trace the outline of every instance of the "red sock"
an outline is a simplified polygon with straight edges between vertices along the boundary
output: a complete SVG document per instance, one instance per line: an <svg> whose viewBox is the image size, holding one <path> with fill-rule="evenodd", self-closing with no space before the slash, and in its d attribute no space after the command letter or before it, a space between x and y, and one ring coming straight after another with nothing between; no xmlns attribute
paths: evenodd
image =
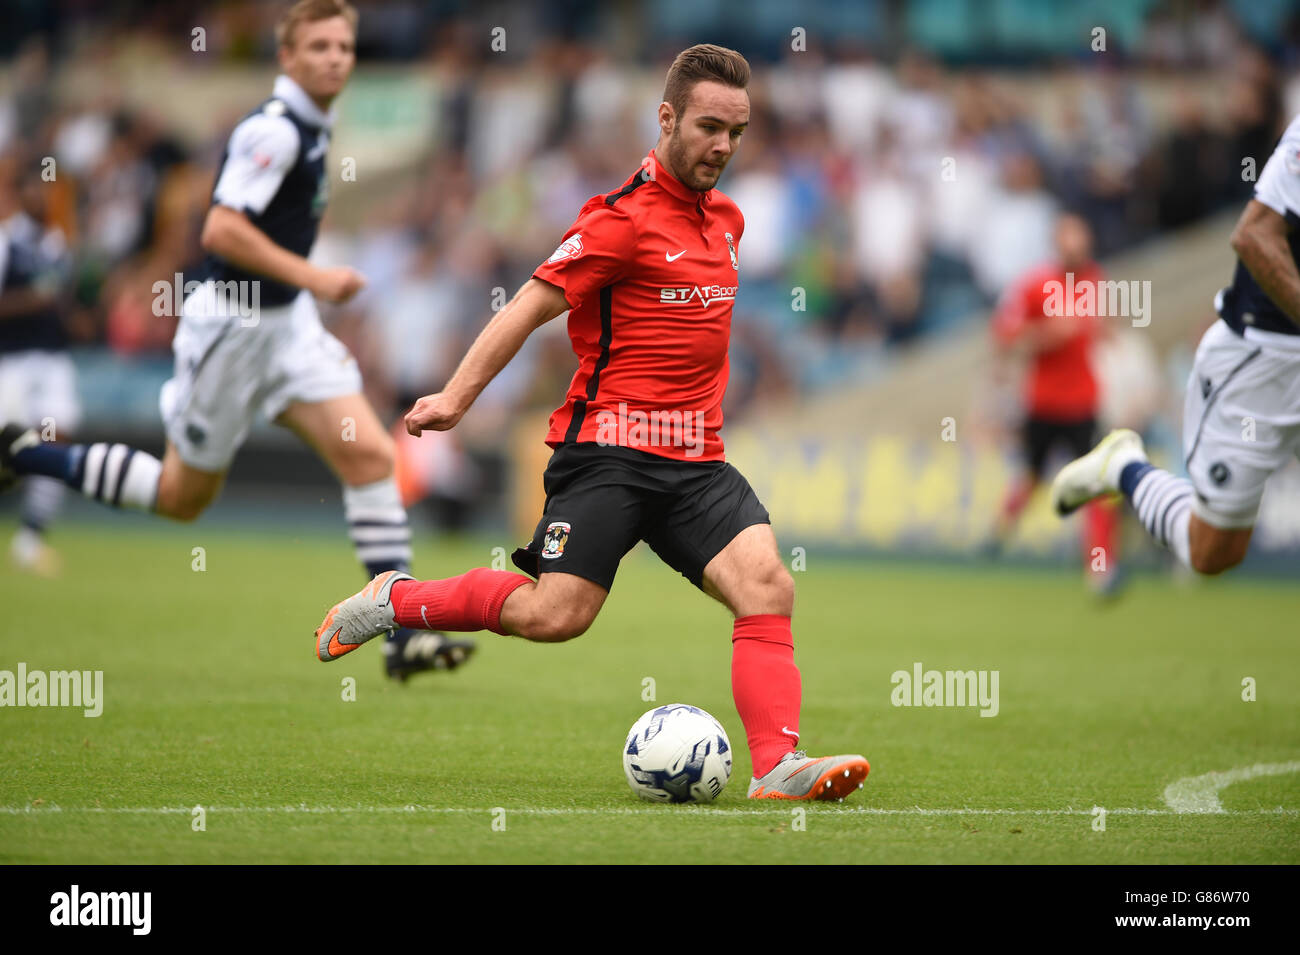
<svg viewBox="0 0 1300 955"><path fill-rule="evenodd" d="M1103 549L1105 570L1110 571L1118 560L1117 543L1118 510L1112 502L1104 500L1094 500L1084 507L1085 531L1085 552L1084 557L1085 567L1091 568L1095 559L1094 550L1099 547Z"/></svg>
<svg viewBox="0 0 1300 955"><path fill-rule="evenodd" d="M1004 526L1014 523L1019 517L1030 499L1035 488L1035 480L1021 477L1016 480L1003 498L1000 511L1000 520Z"/></svg>
<svg viewBox="0 0 1300 955"><path fill-rule="evenodd" d="M735 619L733 638L732 684L734 701L745 728L755 777L760 777L770 771L785 754L794 750L797 741L801 694L800 674L794 663L791 617L779 615L752 615Z"/></svg>
<svg viewBox="0 0 1300 955"><path fill-rule="evenodd" d="M393 585L392 596L396 623L402 627L431 630L472 632L486 629L504 635L500 621L501 610L507 597L521 585L532 582L530 578L520 574L477 567L457 577L428 581L401 581Z"/></svg>

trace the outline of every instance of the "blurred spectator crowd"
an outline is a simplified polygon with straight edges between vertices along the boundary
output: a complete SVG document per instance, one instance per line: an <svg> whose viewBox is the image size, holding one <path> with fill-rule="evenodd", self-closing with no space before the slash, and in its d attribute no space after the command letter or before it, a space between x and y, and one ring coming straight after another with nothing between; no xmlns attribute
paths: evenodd
<svg viewBox="0 0 1300 955"><path fill-rule="evenodd" d="M1242 201L1254 187L1243 161L1262 166L1286 120L1286 68L1296 61L1293 22L1280 14L1260 42L1258 6L1223 3L1146 3L1125 47L1109 55L1090 49L1086 30L1072 39L1072 57L999 56L993 65L951 50L929 54L909 35L891 49L855 40L849 30L825 40L810 26L804 48L793 49L788 25L751 50L722 0L694 3L699 16L727 26L682 34L683 4L671 2L644 36L586 3L489 6L451 16L445 4L361 3L360 71L373 61L436 74L438 92L427 150L348 222L328 215L319 254L360 268L371 280L362 297L329 317L360 359L377 404L391 414L441 385L483 323L550 252L586 197L618 188L654 142L661 77L675 49L705 39L738 44L755 66L752 124L722 184L747 217L740 253L742 280L733 323L731 417L762 399L779 399L856 380L912 341L935 334L990 304L1008 281L1050 254L1052 222L1059 209L1076 210L1091 222L1103 257ZM0 164L57 163L50 207L76 252L66 320L76 342L102 344L122 355L166 355L175 321L154 315L152 283L198 268L198 237L221 148L234 120L255 102L234 104L202 141L186 137L162 116L110 92L74 100L56 96L58 71L87 47L165 33L183 59L190 22L209 23L209 51L224 68L265 69L277 4L124 4L115 16L112 4L31 4L0 67ZM575 366L559 325L531 343L485 397L484 423L499 423L520 407L554 407ZM488 45L492 22L508 23L525 40L499 57ZM897 29L900 6L882 1L857 5ZM772 18L772 4L760 2L754 21Z"/></svg>

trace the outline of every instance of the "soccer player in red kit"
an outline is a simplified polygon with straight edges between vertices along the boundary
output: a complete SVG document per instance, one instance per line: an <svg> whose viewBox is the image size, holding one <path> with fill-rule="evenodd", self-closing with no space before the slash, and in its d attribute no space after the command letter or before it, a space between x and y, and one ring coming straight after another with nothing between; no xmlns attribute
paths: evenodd
<svg viewBox="0 0 1300 955"><path fill-rule="evenodd" d="M401 572L379 574L364 590L332 608L315 634L318 659L334 660L393 627L495 632L543 642L567 641L588 630L611 588L620 559L643 539L659 557L734 613L732 681L735 703L745 728L754 770L748 793L753 798L840 799L860 787L870 768L862 756L811 757L796 749L802 688L792 645L793 579L781 561L767 513L744 477L723 458L721 403L728 379L728 345L744 221L735 203L714 189L749 120L749 65L736 51L700 44L678 55L667 75L658 144L620 189L589 200L555 252L484 329L443 391L419 400L404 419L410 432L451 429L536 328L568 310L568 333L580 364L562 406L552 415L546 441L554 450L543 478L547 499L531 543L513 554L514 563L531 576L479 567L453 579L420 582Z"/></svg>
<svg viewBox="0 0 1300 955"><path fill-rule="evenodd" d="M1060 445L1069 450L1072 458L1088 452L1095 442L1099 390L1090 355L1094 340L1106 330L1087 301L1094 301L1104 274L1092 258L1091 229L1079 215L1061 215L1055 227L1056 261L1034 269L1010 287L997 309L992 323L995 339L1001 349L1027 348L1029 357L1022 438L1027 468L1006 493L996 531L998 548L1010 535L1028 501L1043 478L1049 455ZM1095 548L1102 548L1105 570L1094 575L1097 590L1108 593L1118 580L1115 549L1116 511L1110 501L1096 500L1085 507L1084 566L1094 567ZM1090 285L1093 298L1079 296Z"/></svg>

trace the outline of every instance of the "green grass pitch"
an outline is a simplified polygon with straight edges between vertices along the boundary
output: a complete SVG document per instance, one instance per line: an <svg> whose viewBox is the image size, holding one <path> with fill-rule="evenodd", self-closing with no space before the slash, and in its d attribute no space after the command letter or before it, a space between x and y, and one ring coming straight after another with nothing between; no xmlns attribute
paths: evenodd
<svg viewBox="0 0 1300 955"><path fill-rule="evenodd" d="M103 714L89 719L78 709L0 707L0 861L7 863L459 862L1288 863L1300 862L1300 775L1288 770L1223 787L1221 813L1179 813L1164 802L1165 787L1183 777L1300 760L1300 606L1294 584L1230 578L1193 586L1158 575L1140 577L1114 605L1094 604L1076 574L1026 568L835 560L811 551L797 576L796 651L803 678L802 744L815 754L863 752L873 764L865 788L842 804L750 803L744 796L751 766L729 685L729 616L641 549L628 556L603 614L586 636L549 647L483 633L475 661L454 674L423 675L402 686L383 679L377 643L329 666L313 659L311 632L329 605L363 583L343 535L157 526L123 518L56 531L66 569L56 582L5 572L0 578L0 670L103 670ZM657 701L700 704L725 723L737 755L732 781L713 807L651 806L631 795L619 764L624 733L644 710L647 677ZM920 662L927 669L998 670L999 713L982 719L975 708L894 707L890 675ZM441 542L417 539L417 571L443 577L491 561L496 541ZM1257 699L1243 702L1242 680L1255 679ZM343 700L347 677L355 678L355 701ZM205 807L204 829L195 830L194 806ZM1093 806L1107 808L1102 832ZM200 546L207 569L192 569Z"/></svg>

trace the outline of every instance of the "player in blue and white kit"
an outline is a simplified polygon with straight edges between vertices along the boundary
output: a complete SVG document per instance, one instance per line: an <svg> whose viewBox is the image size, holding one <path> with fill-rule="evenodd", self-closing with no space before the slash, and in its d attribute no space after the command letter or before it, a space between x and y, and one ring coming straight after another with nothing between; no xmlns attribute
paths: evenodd
<svg viewBox="0 0 1300 955"><path fill-rule="evenodd" d="M316 451L342 482L345 511L355 549L369 576L391 569L406 570L411 558L410 530L394 477L394 443L363 395L359 367L344 345L322 327L314 297L346 303L366 284L363 275L348 267L319 268L308 261L328 195L326 156L333 119L328 107L343 88L354 66L357 13L343 0L299 0L276 28L282 74L276 79L272 96L240 121L232 133L221 161L201 241L208 256L204 283L186 297L174 341L175 375L163 387L160 403L168 441L163 461L122 444L62 445L42 442L36 431L10 426L0 433L0 472L58 477L87 496L115 507L133 507L180 520L194 520L215 499L235 454L259 412L294 432ZM388 674L403 679L416 670L456 666L475 648L473 642L401 630L390 635L385 656Z"/></svg>
<svg viewBox="0 0 1300 955"><path fill-rule="evenodd" d="M1238 258L1231 285L1219 292L1215 304L1220 318L1204 335L1198 347L1185 398L1183 448L1188 478L1177 477L1148 463L1140 438L1128 429L1112 432L1094 450L1061 469L1051 492L1059 513L1069 513L1097 495L1122 491L1151 535L1183 563L1201 574L1218 574L1239 564L1246 554L1267 478L1300 452L1300 230L1300 116L1291 122L1261 173L1255 192L1232 233L1231 245Z"/></svg>
<svg viewBox="0 0 1300 955"><path fill-rule="evenodd" d="M46 223L46 185L32 165L23 166L17 159L0 167L0 418L21 422L25 427L37 428L46 436L67 436L76 432L81 413L74 366L66 351L67 340L62 311L68 275L68 251L63 231ZM51 577L58 571L58 559L44 537L59 509L65 489L63 482L40 474L24 479L19 529L10 544L10 558L19 568Z"/></svg>

